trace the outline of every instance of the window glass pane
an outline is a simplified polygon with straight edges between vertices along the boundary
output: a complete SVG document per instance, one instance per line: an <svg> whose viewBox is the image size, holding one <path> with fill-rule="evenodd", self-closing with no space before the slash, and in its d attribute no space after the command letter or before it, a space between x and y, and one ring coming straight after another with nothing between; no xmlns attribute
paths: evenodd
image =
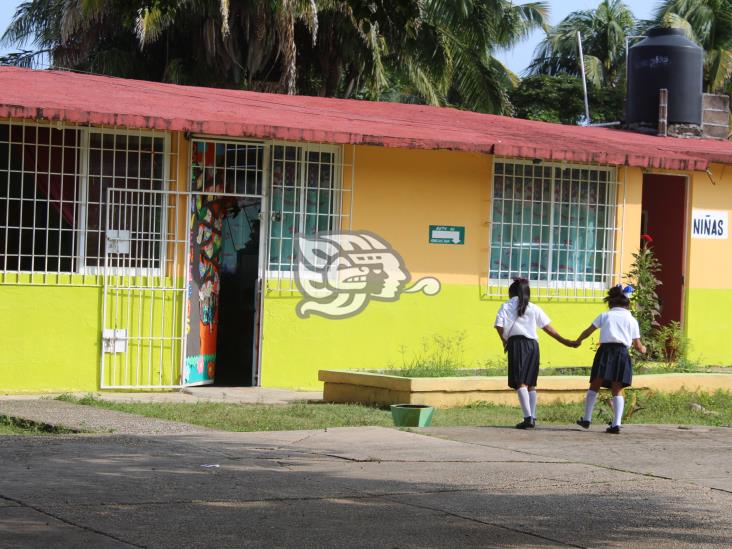
<svg viewBox="0 0 732 549"><path fill-rule="evenodd" d="M532 163L496 161L494 167L490 257L489 262L489 275L490 279L507 280L515 276L523 276L533 280L570 283L603 282L609 278L614 242L614 221L608 213L615 203L609 203L610 169L580 166L570 167L544 165L540 166Z"/></svg>
<svg viewBox="0 0 732 549"><path fill-rule="evenodd" d="M336 169L336 155L329 149L324 151L312 150L299 146L276 146L272 147L272 215L270 223L271 242L270 247L270 270L279 271L291 271L294 265L293 248L294 238L299 234L312 236L319 232L337 230L338 210L340 203L340 189L335 177Z"/></svg>

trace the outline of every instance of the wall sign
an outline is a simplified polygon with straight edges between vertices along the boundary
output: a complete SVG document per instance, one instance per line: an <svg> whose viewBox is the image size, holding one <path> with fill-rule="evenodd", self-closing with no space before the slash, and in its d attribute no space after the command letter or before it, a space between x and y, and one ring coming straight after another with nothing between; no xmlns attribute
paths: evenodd
<svg viewBox="0 0 732 549"><path fill-rule="evenodd" d="M728 239L729 232L728 211L701 210L695 209L692 211L691 232L692 238L699 239Z"/></svg>
<svg viewBox="0 0 732 549"><path fill-rule="evenodd" d="M431 225L429 227L429 243L442 244L464 244L465 240L465 226L453 226Z"/></svg>

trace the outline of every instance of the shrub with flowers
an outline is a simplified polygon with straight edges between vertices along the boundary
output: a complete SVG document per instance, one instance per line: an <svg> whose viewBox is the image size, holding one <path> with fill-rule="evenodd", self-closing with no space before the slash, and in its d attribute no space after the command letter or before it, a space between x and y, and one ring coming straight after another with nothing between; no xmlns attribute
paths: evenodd
<svg viewBox="0 0 732 549"><path fill-rule="evenodd" d="M634 291L631 297L631 301L640 329L641 337L648 348L648 358L652 358L658 355L661 351L656 344L654 334L659 325L658 320L660 313L660 304L656 289L662 283L656 276L661 268L660 262L656 259L651 245L653 240L649 235L643 234L639 251L633 254L634 260L629 271L625 274L625 278L634 286ZM637 354L634 358L643 360Z"/></svg>

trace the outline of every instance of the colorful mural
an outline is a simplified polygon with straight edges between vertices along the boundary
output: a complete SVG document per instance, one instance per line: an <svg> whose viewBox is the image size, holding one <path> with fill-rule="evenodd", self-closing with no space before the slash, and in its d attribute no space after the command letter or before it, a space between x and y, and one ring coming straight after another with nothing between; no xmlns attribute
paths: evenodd
<svg viewBox="0 0 732 549"><path fill-rule="evenodd" d="M215 169L217 145L212 143L195 142L192 153L191 190L208 194L198 194L192 202L191 221L188 298L187 351L183 384L212 384L215 377L216 351L218 320L218 302L220 290L220 278L223 220L226 213L226 204L213 193L222 192L224 171Z"/></svg>

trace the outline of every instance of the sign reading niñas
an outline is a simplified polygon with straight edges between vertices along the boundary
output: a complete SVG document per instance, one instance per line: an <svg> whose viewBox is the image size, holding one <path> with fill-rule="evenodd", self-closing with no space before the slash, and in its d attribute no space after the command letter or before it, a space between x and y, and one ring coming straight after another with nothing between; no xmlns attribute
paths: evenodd
<svg viewBox="0 0 732 549"><path fill-rule="evenodd" d="M715 211L694 209L692 213L692 238L699 239L727 239L729 234L728 225L728 211Z"/></svg>

